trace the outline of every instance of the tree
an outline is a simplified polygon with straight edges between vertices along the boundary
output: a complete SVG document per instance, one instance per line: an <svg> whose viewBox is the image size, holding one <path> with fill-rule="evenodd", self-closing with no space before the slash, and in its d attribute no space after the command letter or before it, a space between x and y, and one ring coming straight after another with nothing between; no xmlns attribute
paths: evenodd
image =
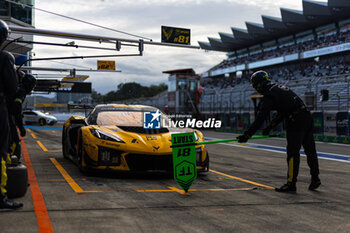
<svg viewBox="0 0 350 233"><path fill-rule="evenodd" d="M149 87L143 86L138 83L134 82L129 82L127 83L121 83L117 86L117 90L115 91L111 91L104 95L102 95L94 90L93 90L91 95L92 99L96 102L111 102L121 100L135 99L143 97L152 97L166 90L167 90L167 86L164 82L158 85L152 85Z"/></svg>
<svg viewBox="0 0 350 233"><path fill-rule="evenodd" d="M97 92L93 89L91 93L91 98L92 98L94 102L102 102L103 100L103 96L99 93Z"/></svg>

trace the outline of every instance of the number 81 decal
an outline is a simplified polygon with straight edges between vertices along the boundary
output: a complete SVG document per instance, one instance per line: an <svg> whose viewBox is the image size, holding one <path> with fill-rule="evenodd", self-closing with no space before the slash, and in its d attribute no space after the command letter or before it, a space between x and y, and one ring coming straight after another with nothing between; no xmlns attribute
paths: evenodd
<svg viewBox="0 0 350 233"><path fill-rule="evenodd" d="M189 38L191 37L187 36L180 35L180 36L174 38L174 42L183 43L188 44L189 42Z"/></svg>

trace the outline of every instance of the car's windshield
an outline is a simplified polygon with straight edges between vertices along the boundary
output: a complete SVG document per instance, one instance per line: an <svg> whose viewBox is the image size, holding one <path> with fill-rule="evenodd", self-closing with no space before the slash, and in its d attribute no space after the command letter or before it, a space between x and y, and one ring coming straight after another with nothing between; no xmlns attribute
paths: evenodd
<svg viewBox="0 0 350 233"><path fill-rule="evenodd" d="M142 127L143 125L143 113L145 112L139 111L103 111L99 113L98 114L97 119L96 121L97 125L104 126L110 125L123 126L133 126ZM161 114L161 119L167 119L167 117L165 114Z"/></svg>

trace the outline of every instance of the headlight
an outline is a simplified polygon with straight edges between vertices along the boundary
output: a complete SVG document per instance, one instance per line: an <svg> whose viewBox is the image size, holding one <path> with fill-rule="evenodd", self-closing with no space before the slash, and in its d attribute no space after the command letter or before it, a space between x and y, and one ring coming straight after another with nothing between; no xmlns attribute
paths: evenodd
<svg viewBox="0 0 350 233"><path fill-rule="evenodd" d="M199 137L196 131L194 131L195 139L195 141L198 141L199 139Z"/></svg>
<svg viewBox="0 0 350 233"><path fill-rule="evenodd" d="M102 131L100 130L94 129L90 129L90 132L96 137L100 139L112 141L123 143L125 142L123 141L119 138L118 137Z"/></svg>

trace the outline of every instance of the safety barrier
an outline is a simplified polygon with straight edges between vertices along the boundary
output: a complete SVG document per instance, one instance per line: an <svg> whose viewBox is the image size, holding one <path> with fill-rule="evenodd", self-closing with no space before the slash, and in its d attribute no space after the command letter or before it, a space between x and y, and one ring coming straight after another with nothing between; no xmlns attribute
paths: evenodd
<svg viewBox="0 0 350 233"><path fill-rule="evenodd" d="M350 144L350 137L344 136L345 137L339 136L330 136L314 135L315 142L316 141L328 142L346 144ZM240 134L244 133L244 129L225 129L221 128L223 129L216 129L216 131L221 132L226 132L231 133ZM274 131L269 134L271 135L275 135L279 137L284 138L286 137L286 133L284 132ZM261 131L259 131L255 134L257 135L261 135Z"/></svg>
<svg viewBox="0 0 350 233"><path fill-rule="evenodd" d="M350 136L350 112L338 112L336 115L336 132L337 136Z"/></svg>
<svg viewBox="0 0 350 233"><path fill-rule="evenodd" d="M323 112L313 112L312 114L314 126L314 134L317 134L324 135L324 116Z"/></svg>
<svg viewBox="0 0 350 233"><path fill-rule="evenodd" d="M336 112L331 114L329 113L326 114L322 112L314 112L312 113L314 125L314 137L316 141L330 142L339 143L350 144L350 112ZM227 132L240 134L247 130L251 122L254 118L252 114L246 112L244 113L216 114L215 115L216 119L220 119L222 122L222 127L215 130L222 132ZM271 133L277 135L281 137L286 137L285 133L283 130L283 123L281 123L275 127ZM325 129L325 125L332 125L328 122L333 118L336 119L336 123L333 121L334 127L334 132L332 132L328 128L326 133ZM271 119L274 118L276 113L271 113ZM261 134L261 131L257 131L257 135ZM260 128L262 129L266 126L264 125ZM326 135L328 134L334 134L332 135Z"/></svg>

